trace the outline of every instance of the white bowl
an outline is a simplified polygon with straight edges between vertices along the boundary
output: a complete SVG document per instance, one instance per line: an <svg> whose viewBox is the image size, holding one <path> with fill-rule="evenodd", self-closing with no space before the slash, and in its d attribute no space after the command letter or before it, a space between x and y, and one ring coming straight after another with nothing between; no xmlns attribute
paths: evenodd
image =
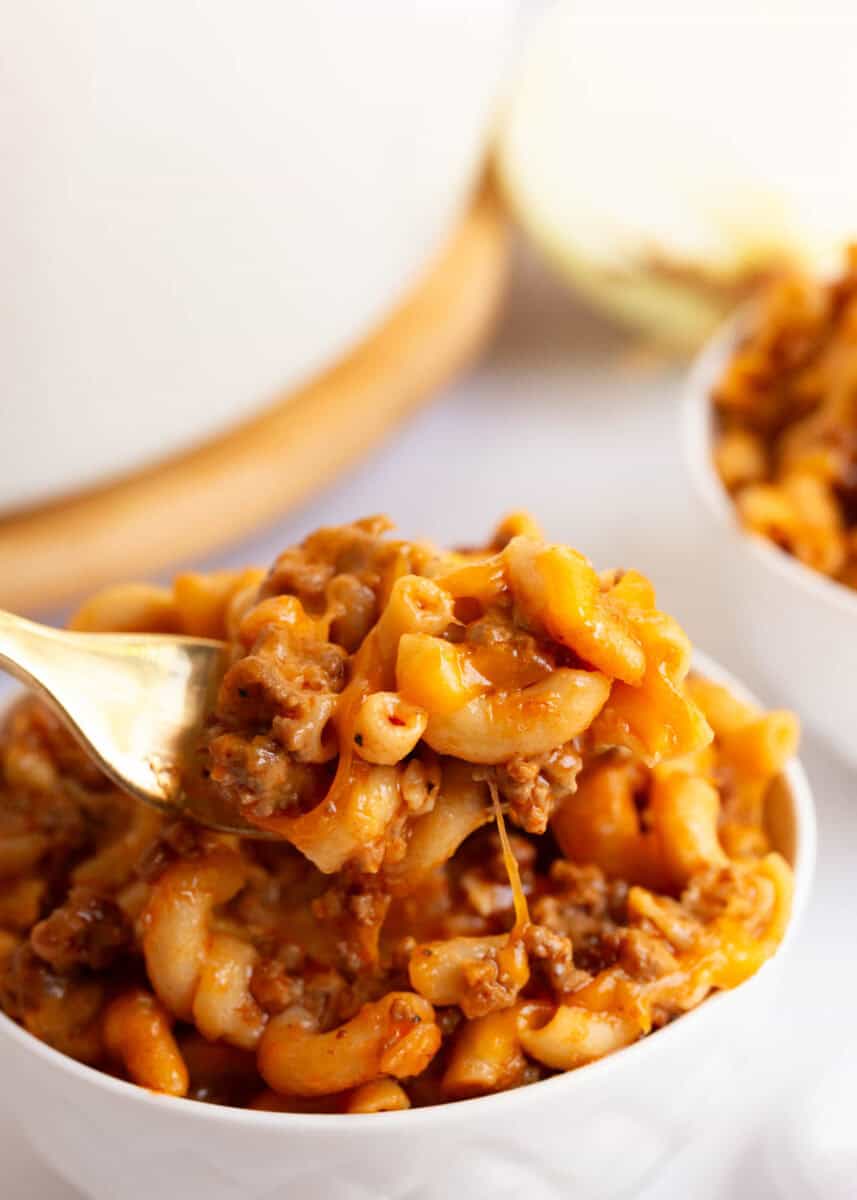
<svg viewBox="0 0 857 1200"><path fill-rule="evenodd" d="M793 863L796 883L791 922L777 955L735 991L719 993L656 1034L602 1061L540 1083L485 1098L406 1112L358 1116L273 1114L217 1107L155 1095L72 1061L32 1037L7 1018L0 1015L0 1076L3 1095L23 1134L46 1160L92 1200L150 1200L153 1195L221 1200L327 1200L369 1200L376 1197L436 1200L466 1194L469 1200L555 1200L578 1194L590 1200L627 1193L706 1124L729 1094L758 1041L764 1017L776 1001L781 962L790 949L808 898L815 857L815 818L811 791L798 761L790 763L769 807L771 839ZM701 654L696 667L748 699L747 691Z"/></svg>
<svg viewBox="0 0 857 1200"><path fill-rule="evenodd" d="M857 592L812 570L765 539L742 530L732 501L715 470L712 455L714 416L709 398L740 338L747 319L746 309L727 324L704 348L690 370L683 403L682 424L684 454L696 497L700 550L693 563L697 592L707 596L706 635L723 657L742 664L742 672L768 694L796 710L807 725L813 727L850 762L857 765Z"/></svg>
<svg viewBox="0 0 857 1200"><path fill-rule="evenodd" d="M403 298L443 244L480 171L520 0L287 0L262 0L249 8L233 0L151 0L132 8L100 0L60 8L51 0L30 0L4 13L4 101L0 135L5 172L0 207L0 354L3 367L0 509L22 506L109 478L181 450L237 422L340 357Z"/></svg>

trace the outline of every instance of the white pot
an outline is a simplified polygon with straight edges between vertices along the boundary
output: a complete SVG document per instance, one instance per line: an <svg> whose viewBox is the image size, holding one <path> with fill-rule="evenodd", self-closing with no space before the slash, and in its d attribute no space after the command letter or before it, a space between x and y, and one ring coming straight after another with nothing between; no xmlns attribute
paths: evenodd
<svg viewBox="0 0 857 1200"><path fill-rule="evenodd" d="M338 358L398 303L441 247L479 171L515 22L518 0L149 0L140 6L85 0L66 6L51 0L1 0L0 147L4 169L0 213L0 355L3 366L0 509L27 504L102 480L182 449L234 423Z"/></svg>
<svg viewBox="0 0 857 1200"><path fill-rule="evenodd" d="M815 821L812 797L800 763L790 763L769 810L772 839L793 863L796 883L791 923L777 955L751 979L733 991L720 993L648 1038L601 1061L537 1084L480 1099L404 1112L357 1116L276 1114L217 1107L152 1094L63 1057L0 1015L0 1092L22 1132L48 1163L92 1200L151 1200L152 1196L233 1200L393 1200L441 1200L464 1195L470 1200L562 1200L571 1195L591 1199L636 1194L637 1183L696 1133L703 1133L730 1097L757 1044L766 1015L776 1003L781 964L790 950L808 898L815 857ZM695 666L749 700L745 691L711 661L697 654Z"/></svg>
<svg viewBox="0 0 857 1200"><path fill-rule="evenodd" d="M699 551L692 564L698 594L707 596L706 628L716 652L728 661L743 663L742 670L770 696L796 710L806 724L813 727L851 763L857 765L857 592L811 569L759 536L749 534L741 528L732 502L715 469L712 456L714 417L710 397L739 341L744 318L740 314L709 343L693 365L686 386L683 415L684 455L695 493Z"/></svg>

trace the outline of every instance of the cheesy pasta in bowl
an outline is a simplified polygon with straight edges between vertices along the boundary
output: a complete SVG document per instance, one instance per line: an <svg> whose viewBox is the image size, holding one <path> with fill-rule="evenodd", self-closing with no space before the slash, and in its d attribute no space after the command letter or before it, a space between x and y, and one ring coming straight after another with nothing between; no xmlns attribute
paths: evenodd
<svg viewBox="0 0 857 1200"><path fill-rule="evenodd" d="M857 404L852 383L857 359L857 248L840 279L830 282L794 277L782 278L718 334L695 362L686 393L684 417L685 452L705 528L707 552L701 564L721 602L721 611L741 614L730 639L738 637L756 672L847 758L857 763L857 622Z"/></svg>
<svg viewBox="0 0 857 1200"><path fill-rule="evenodd" d="M233 656L185 782L245 819L260 837L224 836L143 808L105 780L36 698L24 698L7 714L0 739L0 1044L26 1134L87 1195L140 1200L156 1185L176 1194L204 1187L213 1199L277 1194L442 1196L463 1182L478 1197L526 1180L529 1195L559 1195L572 1182L605 1196L627 1186L697 1125L771 994L770 959L788 939L809 887L814 833L811 801L795 753L798 723L788 711L765 712L702 659L692 671L690 643L674 620L658 609L651 584L635 570L596 571L581 553L546 541L527 516L506 518L486 548L453 552L393 539L382 517L316 532L264 571L179 576L172 588L112 588L82 606L76 628L172 631L227 639Z"/></svg>

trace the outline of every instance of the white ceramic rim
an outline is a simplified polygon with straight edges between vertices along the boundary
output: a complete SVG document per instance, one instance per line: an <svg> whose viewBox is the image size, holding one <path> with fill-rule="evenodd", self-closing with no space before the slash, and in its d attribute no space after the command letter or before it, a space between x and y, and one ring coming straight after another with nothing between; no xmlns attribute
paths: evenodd
<svg viewBox="0 0 857 1200"><path fill-rule="evenodd" d="M158 1094L81 1063L43 1043L0 1011L0 1044L4 1036L84 1084L100 1087L120 1100L163 1109L179 1120L183 1114L203 1118L215 1126L249 1126L298 1133L369 1130L406 1133L409 1126L460 1121L476 1106L488 1107L499 1116L536 1101L559 1102L568 1091L598 1085L608 1076L620 1071L629 1058L658 1055L657 1047L702 1028L708 1013L740 1002L747 989L757 986L761 975L792 946L810 895L816 858L817 830L812 790L799 758L788 762L783 773L792 800L795 828L794 893L788 927L773 959L763 965L755 975L734 989L717 992L678 1020L627 1047L593 1063L526 1086L473 1099L396 1112L365 1114L313 1114L262 1112ZM760 706L751 692L706 655L697 651L694 655L694 668L733 691L738 698Z"/></svg>
<svg viewBox="0 0 857 1200"><path fill-rule="evenodd" d="M814 570L760 536L747 532L738 521L733 502L715 468L712 453L713 414L710 400L714 387L743 336L753 310L752 302L738 310L709 340L694 360L687 377L682 404L681 431L684 457L698 495L735 544L754 557L768 570L780 576L789 585L803 590L815 600L832 606L857 620L857 591Z"/></svg>

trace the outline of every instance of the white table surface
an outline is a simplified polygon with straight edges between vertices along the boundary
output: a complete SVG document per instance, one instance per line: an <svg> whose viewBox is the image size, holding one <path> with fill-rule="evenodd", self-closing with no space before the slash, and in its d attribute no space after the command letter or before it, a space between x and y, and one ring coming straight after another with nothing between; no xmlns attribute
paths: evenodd
<svg viewBox="0 0 857 1200"><path fill-rule="evenodd" d="M529 260L521 260L507 313L493 348L481 366L415 418L358 469L280 525L215 560L219 563L269 562L281 548L316 526L379 511L389 512L406 534L469 543L488 532L497 516L511 507L529 507L552 535L585 550L599 566L633 565L653 574L663 606L680 617L695 640L741 676L743 665L711 610L692 565L699 548L678 453L676 406L682 371L675 367L643 362L623 336L580 309ZM639 1200L769 1200L797 1196L857 1196L857 1188L809 1190L791 1170L793 1139L788 1123L847 1041L857 982L851 874L857 862L857 808L854 776L811 735L805 736L803 755L819 803L820 849L815 895L789 964L782 1008L772 1014L756 1059L735 1082L734 1094L718 1126L707 1130L652 1181ZM36 1162L9 1122L0 1122L0 1196L5 1200L75 1200L75 1193Z"/></svg>

